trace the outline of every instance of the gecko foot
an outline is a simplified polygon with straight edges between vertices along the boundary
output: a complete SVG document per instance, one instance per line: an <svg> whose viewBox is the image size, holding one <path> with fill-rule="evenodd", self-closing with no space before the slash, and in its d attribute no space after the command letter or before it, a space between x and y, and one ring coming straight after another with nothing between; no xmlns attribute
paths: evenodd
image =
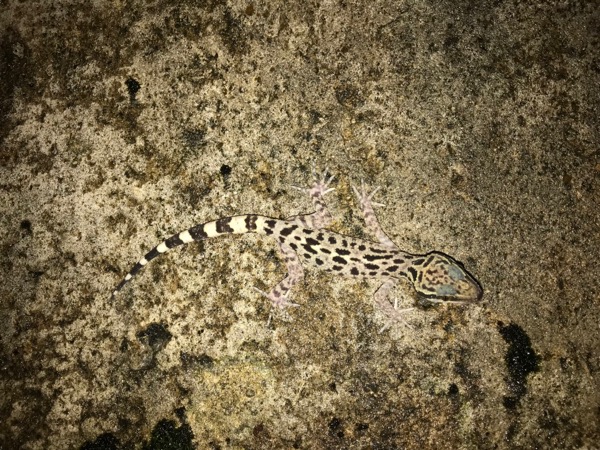
<svg viewBox="0 0 600 450"><path fill-rule="evenodd" d="M374 301L381 311L387 320L385 325L378 331L381 333L386 329L397 323L401 323L409 328L413 328L406 321L404 317L405 313L414 309L413 307L398 309L398 300L396 297L392 306L388 299L388 295L391 290L396 284L396 280L390 279L383 283L375 293L374 296Z"/></svg>
<svg viewBox="0 0 600 450"><path fill-rule="evenodd" d="M367 205L378 207L384 207L385 204L372 201L373 196L377 193L381 186L378 186L372 191L368 194L366 186L363 180L361 180L360 190L355 186L353 184L352 188L360 203L363 207Z"/></svg>
<svg viewBox="0 0 600 450"><path fill-rule="evenodd" d="M406 312L416 309L413 307L398 309L394 306L393 308L391 307L383 312L388 320L387 320L386 324L378 332L381 333L395 324L400 323L410 329L414 328L404 319L404 317Z"/></svg>
<svg viewBox="0 0 600 450"><path fill-rule="evenodd" d="M326 168L320 177L313 166L312 173L314 182L311 188L309 188L292 185L293 188L305 193L309 195L314 198L317 197L321 197L335 190L335 188L328 187L335 177L334 175L327 177L328 168Z"/></svg>

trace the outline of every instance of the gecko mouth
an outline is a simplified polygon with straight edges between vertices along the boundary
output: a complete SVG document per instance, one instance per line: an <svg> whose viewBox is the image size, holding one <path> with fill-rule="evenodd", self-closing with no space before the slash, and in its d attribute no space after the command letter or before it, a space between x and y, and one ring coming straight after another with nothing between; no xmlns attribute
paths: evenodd
<svg viewBox="0 0 600 450"><path fill-rule="evenodd" d="M463 304L474 303L481 301L483 294L483 290L477 282L473 281L470 285L469 292L466 292L461 295L456 294L452 295L427 294L420 292L418 294L418 299L430 304L445 303Z"/></svg>

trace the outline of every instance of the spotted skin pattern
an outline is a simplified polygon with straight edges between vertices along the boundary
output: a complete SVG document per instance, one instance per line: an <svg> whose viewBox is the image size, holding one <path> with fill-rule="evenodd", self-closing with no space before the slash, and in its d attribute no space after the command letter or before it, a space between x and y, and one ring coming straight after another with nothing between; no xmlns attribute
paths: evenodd
<svg viewBox="0 0 600 450"><path fill-rule="evenodd" d="M298 305L290 301L290 291L304 276L304 267L313 268L350 277L380 280L384 282L374 295L375 302L389 318L400 321L400 313L407 310L399 310L388 301L389 293L400 279L408 280L419 295L434 303L444 302L471 303L481 300L483 292L478 282L465 270L461 264L449 256L436 251L423 255L414 255L400 250L383 232L375 216L373 206L384 206L371 201L377 189L368 194L363 183L359 189L354 187L368 230L378 239L377 243L342 235L325 229L331 222L332 218L322 197L334 189L328 187L333 178L324 176L320 178L313 172L316 181L311 188L295 188L309 194L315 208L315 213L284 219L278 219L252 214L227 217L195 226L172 236L155 247L137 262L113 292L113 297L150 261L171 248L192 242L232 234L256 233L274 238L284 258L288 271L287 276L268 292L259 291L272 302L274 307L281 308Z"/></svg>

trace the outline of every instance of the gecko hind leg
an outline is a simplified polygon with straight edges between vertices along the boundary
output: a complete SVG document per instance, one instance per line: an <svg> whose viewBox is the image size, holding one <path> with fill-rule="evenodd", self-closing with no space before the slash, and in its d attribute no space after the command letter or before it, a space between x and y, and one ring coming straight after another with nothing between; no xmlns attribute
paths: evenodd
<svg viewBox="0 0 600 450"><path fill-rule="evenodd" d="M298 256L292 248L285 244L279 243L280 249L284 257L288 272L285 278L272 288L268 293L255 287L254 289L270 300L274 308L279 309L283 309L287 307L296 307L301 306L290 301L289 294L292 287L302 280L304 276L304 271Z"/></svg>
<svg viewBox="0 0 600 450"><path fill-rule="evenodd" d="M409 328L413 328L408 324L404 318L404 313L415 309L413 307L400 309L397 308L397 300L394 301L394 306L390 303L388 298L391 290L396 284L396 280L392 279L388 279L377 290L374 295L374 301L388 320L387 322L379 331L380 334L395 323L400 322Z"/></svg>
<svg viewBox="0 0 600 450"><path fill-rule="evenodd" d="M308 194L311 198L315 209L315 213L295 216L289 219L306 228L317 229L321 229L325 228L331 223L333 219L323 199L324 195L335 190L335 188L330 188L329 185L333 181L334 176L327 177L327 168L320 177L313 167L312 172L314 182L312 187L308 188L296 186L291 186L294 188Z"/></svg>
<svg viewBox="0 0 600 450"><path fill-rule="evenodd" d="M376 236L380 244L385 247L392 250L398 250L398 248L383 231L377 219L373 209L374 206L386 206L380 203L373 202L372 199L375 194L381 187L377 187L369 194L367 192L365 184L361 181L360 190L353 186L352 187L358 199L361 210L368 230Z"/></svg>

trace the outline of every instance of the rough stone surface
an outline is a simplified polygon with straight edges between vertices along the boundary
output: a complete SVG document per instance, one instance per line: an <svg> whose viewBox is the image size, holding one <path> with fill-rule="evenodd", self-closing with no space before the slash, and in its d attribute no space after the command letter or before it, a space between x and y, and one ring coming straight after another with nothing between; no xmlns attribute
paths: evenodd
<svg viewBox="0 0 600 450"><path fill-rule="evenodd" d="M314 2L1 0L0 5L0 309L0 449L277 448L478 448L597 448L600 437L600 292L599 11L595 2L437 1ZM370 301L377 285L311 272L293 294L302 307L276 316L251 286L267 289L285 274L273 242L252 235L185 246L154 261L112 302L109 294L134 261L171 233L220 216L249 212L284 217L311 210L310 201L289 186L309 183L312 163L337 175L336 192L328 196L336 231L362 236L362 226L350 186L360 180L383 187L375 200L387 204L377 212L386 231L401 248L414 253L441 250L464 262L484 286L486 305L421 308L406 317L412 327L377 332L385 323ZM406 304L417 300L404 284L395 293Z"/></svg>

